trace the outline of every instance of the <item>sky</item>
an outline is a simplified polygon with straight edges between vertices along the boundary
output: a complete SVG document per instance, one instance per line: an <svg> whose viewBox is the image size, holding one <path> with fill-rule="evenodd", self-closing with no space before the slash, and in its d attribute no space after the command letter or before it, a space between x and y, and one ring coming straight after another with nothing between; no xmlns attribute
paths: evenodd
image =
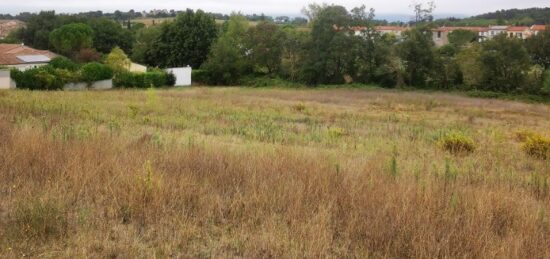
<svg viewBox="0 0 550 259"><path fill-rule="evenodd" d="M321 0L317 1L313 0L226 0L222 1L216 0L92 0L22 0L18 1L8 0L0 0L0 13L36 12L42 10L55 10L59 12L76 12L97 10L108 11L133 9L137 11L156 9L169 9L182 10L187 8L196 9L202 9L209 12L229 13L233 11L240 11L246 14L258 13L264 13L268 15L299 15L301 8L312 2L323 2L332 3L350 8L364 4L368 7L374 7L377 14L406 14L411 13L409 6L413 0L371 0L367 1L353 0ZM445 15L455 14L460 15L473 15L503 9L537 7L550 7L550 0L436 0L436 14Z"/></svg>

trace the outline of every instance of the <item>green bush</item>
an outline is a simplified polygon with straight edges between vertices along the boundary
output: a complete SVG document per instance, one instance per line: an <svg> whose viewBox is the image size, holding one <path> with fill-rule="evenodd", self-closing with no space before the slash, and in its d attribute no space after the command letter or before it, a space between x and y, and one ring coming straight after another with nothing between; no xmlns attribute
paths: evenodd
<svg viewBox="0 0 550 259"><path fill-rule="evenodd" d="M193 82L196 82L202 84L207 84L209 81L209 76L207 71L205 70L198 69L196 70L192 70L192 78Z"/></svg>
<svg viewBox="0 0 550 259"><path fill-rule="evenodd" d="M161 70L155 70L150 72L142 73L120 72L115 75L113 82L115 87L140 88L171 86L175 85L175 77L173 74L167 73Z"/></svg>
<svg viewBox="0 0 550 259"><path fill-rule="evenodd" d="M88 83L91 83L97 81L105 80L113 78L113 70L109 67L106 65L95 62L91 62L81 67L80 74L82 80Z"/></svg>
<svg viewBox="0 0 550 259"><path fill-rule="evenodd" d="M69 59L61 56L60 56L51 60L49 64L53 67L57 69L65 69L71 71L77 71L79 67L78 64L75 63Z"/></svg>
<svg viewBox="0 0 550 259"><path fill-rule="evenodd" d="M54 90L63 89L64 85L69 82L73 82L79 78L73 73L67 70L63 69L56 69L53 67L48 65L40 67L26 70L27 71L20 71L16 69L11 70L11 77L16 83L17 87L22 89L39 90Z"/></svg>
<svg viewBox="0 0 550 259"><path fill-rule="evenodd" d="M445 150L450 152L453 154L459 154L470 153L475 150L475 145L473 140L469 137L460 132L451 132L439 140L440 144Z"/></svg>

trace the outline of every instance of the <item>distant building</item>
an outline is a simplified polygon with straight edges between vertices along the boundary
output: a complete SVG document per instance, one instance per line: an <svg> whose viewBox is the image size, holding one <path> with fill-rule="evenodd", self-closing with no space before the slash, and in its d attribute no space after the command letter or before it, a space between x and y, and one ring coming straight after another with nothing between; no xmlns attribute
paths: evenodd
<svg viewBox="0 0 550 259"><path fill-rule="evenodd" d="M530 29L532 33L532 35L538 35L540 33L545 31L546 30L546 26L544 25L532 25Z"/></svg>
<svg viewBox="0 0 550 259"><path fill-rule="evenodd" d="M526 39L531 36L532 33L529 27L525 26L510 26L512 27L508 27L506 33L507 33L509 37L513 38Z"/></svg>
<svg viewBox="0 0 550 259"><path fill-rule="evenodd" d="M433 32L433 35L432 35L435 45L439 47L444 45L449 44L449 40L448 36L451 32L455 31L460 30L470 31L476 33L479 39L484 38L488 30L488 28L484 27L440 27L431 31Z"/></svg>

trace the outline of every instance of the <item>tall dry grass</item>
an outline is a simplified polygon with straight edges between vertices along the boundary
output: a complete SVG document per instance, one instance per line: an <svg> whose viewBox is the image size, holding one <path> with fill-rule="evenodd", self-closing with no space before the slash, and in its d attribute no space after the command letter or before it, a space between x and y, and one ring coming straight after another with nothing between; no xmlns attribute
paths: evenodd
<svg viewBox="0 0 550 259"><path fill-rule="evenodd" d="M192 89L157 93L158 103L152 106L145 92L69 93L10 92L0 97L0 227L0 257L254 257L465 257L550 258L550 195L548 186L549 162L525 155L512 134L515 127L527 127L540 131L550 123L545 106L439 96L440 104L432 103L434 96L380 91L371 92L263 90ZM432 137L446 127L460 128L476 138L477 147L473 154L454 155L443 150ZM242 131L214 131L204 124L231 128L231 121L248 122ZM197 120L184 126L174 121L188 110L194 111L185 120ZM511 121L530 119L539 121L515 126ZM321 133L309 123L328 125ZM457 120L467 125L465 129L456 124ZM223 111L221 117L211 102ZM298 103L306 108L294 109ZM334 134L337 127L343 134Z"/></svg>

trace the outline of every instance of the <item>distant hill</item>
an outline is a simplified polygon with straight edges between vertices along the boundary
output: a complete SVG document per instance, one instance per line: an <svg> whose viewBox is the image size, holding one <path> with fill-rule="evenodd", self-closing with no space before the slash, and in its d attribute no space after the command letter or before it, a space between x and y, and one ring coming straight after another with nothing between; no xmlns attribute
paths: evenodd
<svg viewBox="0 0 550 259"><path fill-rule="evenodd" d="M475 16L471 18L478 19L489 19L511 21L518 21L531 22L535 24L550 24L550 7L545 8L539 8L517 9L501 10L497 11Z"/></svg>

